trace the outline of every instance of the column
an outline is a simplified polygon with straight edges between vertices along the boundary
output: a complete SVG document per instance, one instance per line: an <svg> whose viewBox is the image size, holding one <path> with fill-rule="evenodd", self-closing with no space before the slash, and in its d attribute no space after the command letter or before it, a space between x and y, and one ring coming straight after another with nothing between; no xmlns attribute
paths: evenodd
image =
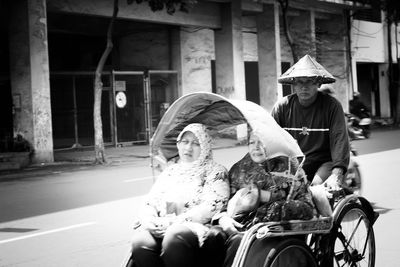
<svg viewBox="0 0 400 267"><path fill-rule="evenodd" d="M14 135L20 134L30 143L34 150L32 161L36 163L53 161L53 148L49 73L49 67L46 10L46 0L33 1L23 0L19 0L10 2L10 27L9 31L10 49L10 74L13 100L15 109L14 122Z"/></svg>
<svg viewBox="0 0 400 267"><path fill-rule="evenodd" d="M211 60L213 59L214 53L214 38L213 31L209 29L200 29L193 27L180 27L180 30L174 30L172 37L172 65L180 74L180 80L181 84L180 89L180 95L201 91L212 92Z"/></svg>
<svg viewBox="0 0 400 267"><path fill-rule="evenodd" d="M279 97L282 97L282 86L277 81L277 80L281 73L280 27L279 20L279 7L277 3L273 4L264 5L263 12L257 16L258 57L259 77L260 99L260 105L269 110L271 110L274 104Z"/></svg>
<svg viewBox="0 0 400 267"><path fill-rule="evenodd" d="M221 4L221 22L222 28L215 31L215 43L216 77L216 89L217 93L229 98L238 99L246 99L245 82L243 55L242 24L241 19L242 13L240 0L232 0L232 2Z"/></svg>

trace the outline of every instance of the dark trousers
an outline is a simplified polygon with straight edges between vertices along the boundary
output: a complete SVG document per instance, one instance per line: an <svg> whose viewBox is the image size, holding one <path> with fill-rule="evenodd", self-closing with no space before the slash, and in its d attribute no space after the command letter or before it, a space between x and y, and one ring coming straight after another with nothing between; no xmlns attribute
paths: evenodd
<svg viewBox="0 0 400 267"><path fill-rule="evenodd" d="M224 261L223 265L224 267L228 267L232 266L236 253L239 247L241 241L244 235L244 233L235 233L230 235L225 244L226 250L225 258Z"/></svg>
<svg viewBox="0 0 400 267"><path fill-rule="evenodd" d="M213 267L221 266L223 258L220 253L224 243L225 239L222 232L210 230L203 245L200 249L198 238L189 228L181 225L177 225L169 228L163 238L156 238L147 231L141 229L135 233L132 243L132 252L133 266L138 267L146 266L147 267L193 267L208 266Z"/></svg>

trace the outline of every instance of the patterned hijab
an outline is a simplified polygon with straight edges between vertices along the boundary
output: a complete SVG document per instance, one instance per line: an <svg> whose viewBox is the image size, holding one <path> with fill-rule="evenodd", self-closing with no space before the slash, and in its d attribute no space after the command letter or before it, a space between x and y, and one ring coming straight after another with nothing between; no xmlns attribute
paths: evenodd
<svg viewBox="0 0 400 267"><path fill-rule="evenodd" d="M186 132L191 132L198 140L200 147L200 154L198 158L192 162L184 162L180 160L176 163L169 165L160 175L147 197L146 203L156 208L159 214L163 214L172 213L168 211L168 203L175 203L176 214L179 214L189 207L195 206L208 198L202 195L204 187L205 181L208 175L216 171L216 164L212 159L211 142L211 138L204 125L198 123L194 123L186 126L178 136L177 141L179 142Z"/></svg>

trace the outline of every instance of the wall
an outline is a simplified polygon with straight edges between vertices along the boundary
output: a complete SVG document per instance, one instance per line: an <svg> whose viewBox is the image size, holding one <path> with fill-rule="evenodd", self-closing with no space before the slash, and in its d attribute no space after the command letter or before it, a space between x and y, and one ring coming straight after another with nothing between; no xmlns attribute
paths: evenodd
<svg viewBox="0 0 400 267"><path fill-rule="evenodd" d="M351 64L349 60L347 45L347 38L345 20L343 15L329 14L330 19L316 19L317 43L317 55L319 63L325 67L336 79L336 81L333 86L336 95L345 110L349 109L348 108L349 91L351 91L351 80L349 75L351 67Z"/></svg>
<svg viewBox="0 0 400 267"><path fill-rule="evenodd" d="M118 17L124 19L130 19L140 21L175 25L192 26L200 26L204 27L217 28L221 27L220 17L220 9L218 3L199 1L190 12L182 12L178 11L171 15L167 14L165 10L154 12L150 9L146 1L140 4L135 1L130 5L127 4L128 1L119 1L119 10ZM47 0L48 11L53 12L72 13L99 16L104 16L108 17L112 15L113 1L105 0Z"/></svg>
<svg viewBox="0 0 400 267"><path fill-rule="evenodd" d="M119 44L120 64L121 70L137 70L150 69L157 70L165 70L169 69L170 60L169 59L169 35L167 29L157 30L133 33L119 39Z"/></svg>
<svg viewBox="0 0 400 267"><path fill-rule="evenodd" d="M382 63L386 62L386 50L385 43L386 37L384 28L384 24L380 23L370 22L366 21L354 20L352 24L351 33L351 46L353 57L357 62Z"/></svg>

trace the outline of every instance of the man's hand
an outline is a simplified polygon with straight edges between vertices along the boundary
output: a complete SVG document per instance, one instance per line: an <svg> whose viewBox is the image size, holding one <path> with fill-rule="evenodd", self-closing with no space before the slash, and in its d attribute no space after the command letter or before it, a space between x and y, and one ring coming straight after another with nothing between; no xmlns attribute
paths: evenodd
<svg viewBox="0 0 400 267"><path fill-rule="evenodd" d="M332 173L323 184L329 191L339 191L342 187L343 174L343 170L340 168L334 168L332 171Z"/></svg>
<svg viewBox="0 0 400 267"><path fill-rule="evenodd" d="M219 224L223 230L224 231L230 235L238 232L238 228L242 228L244 226L240 223L239 223L232 218L228 216L222 216L219 220Z"/></svg>

